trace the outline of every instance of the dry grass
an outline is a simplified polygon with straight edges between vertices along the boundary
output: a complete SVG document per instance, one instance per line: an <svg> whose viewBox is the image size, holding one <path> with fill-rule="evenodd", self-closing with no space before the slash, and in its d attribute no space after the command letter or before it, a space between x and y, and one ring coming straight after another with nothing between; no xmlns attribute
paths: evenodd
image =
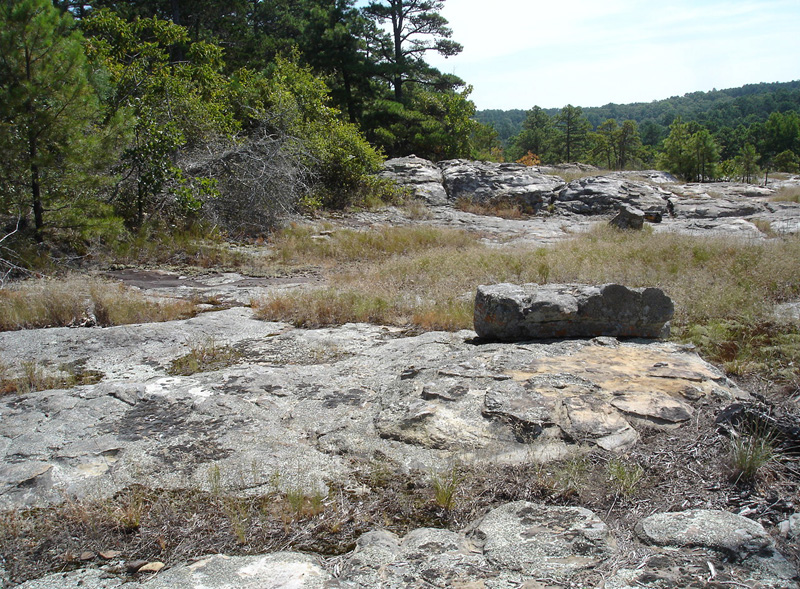
<svg viewBox="0 0 800 589"><path fill-rule="evenodd" d="M494 216L506 219L520 219L534 211L524 212L520 204L515 202L501 199L494 200L486 202L480 202L466 198L462 198L456 201L455 206L459 210L477 215L490 216Z"/></svg>
<svg viewBox="0 0 800 589"><path fill-rule="evenodd" d="M607 175L611 173L610 171L602 170L589 170L585 171L577 170L560 170L556 169L548 173L562 178L567 183L584 178L591 177L595 177Z"/></svg>
<svg viewBox="0 0 800 589"><path fill-rule="evenodd" d="M202 268L239 268L247 266L251 261L248 256L229 247L220 234L212 230L208 231L202 228L186 231L171 230L167 231L155 227L144 230L130 239L119 243L113 252L113 262L131 265L167 265L190 266Z"/></svg>
<svg viewBox="0 0 800 589"><path fill-rule="evenodd" d="M464 248L475 244L477 240L474 236L464 231L426 226L386 227L362 231L347 229L317 232L312 226L293 225L278 233L272 243L274 258L284 264L299 264L332 265L366 261L383 260L396 256L407 256L420 252L443 247Z"/></svg>
<svg viewBox="0 0 800 589"><path fill-rule="evenodd" d="M402 204L401 208L409 219L416 220L428 220L433 218L434 216L429 206L424 201L417 199L408 199Z"/></svg>
<svg viewBox="0 0 800 589"><path fill-rule="evenodd" d="M329 288L253 301L258 316L271 320L285 320L304 327L360 322L405 326L423 330L442 329L449 330L472 329L472 299L478 285L502 282L525 283L574 282L596 284L615 282L633 287L652 286L663 288L673 299L677 308L672 328L677 337L694 342L714 362L738 361L741 374L760 370L791 372L791 363L800 358L800 327L791 323L775 323L772 319L772 304L800 297L800 237L771 239L766 242L729 237L700 237L669 233L623 232L599 224L594 230L547 248L510 249L490 248L465 235L428 228L414 230L426 239L403 239L406 246L398 247L393 229L368 232L335 232L323 240L299 240L300 230L294 229L283 246L287 257L332 268ZM288 244L298 245L293 253Z"/></svg>
<svg viewBox="0 0 800 589"><path fill-rule="evenodd" d="M28 361L22 363L15 371L4 364L0 363L0 396L13 393L25 394L31 392L46 390L71 388L78 385L94 384L102 380L103 374L96 371L75 369L69 366L62 366L58 368L43 365L35 361Z"/></svg>
<svg viewBox="0 0 800 589"><path fill-rule="evenodd" d="M98 279L75 276L69 276L59 279L31 279L0 289L0 331L34 328L79 325L93 322L92 316L98 325L106 326L171 320L193 316L196 312L194 304L187 301L152 301L137 292L119 284Z"/></svg>
<svg viewBox="0 0 800 589"><path fill-rule="evenodd" d="M771 201L776 202L789 202L800 203L800 186L783 186L777 191L775 195L770 198Z"/></svg>

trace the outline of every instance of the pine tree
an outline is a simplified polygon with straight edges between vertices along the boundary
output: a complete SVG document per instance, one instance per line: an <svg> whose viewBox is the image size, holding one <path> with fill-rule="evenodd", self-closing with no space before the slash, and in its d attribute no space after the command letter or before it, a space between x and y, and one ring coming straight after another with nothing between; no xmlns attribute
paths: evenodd
<svg viewBox="0 0 800 589"><path fill-rule="evenodd" d="M581 108L569 104L562 108L561 112L556 118L556 127L560 130L561 142L565 158L564 161L569 162L579 159L583 144L586 140L588 133L591 128L589 121L583 116L583 112Z"/></svg>
<svg viewBox="0 0 800 589"><path fill-rule="evenodd" d="M427 68L423 60L424 53L434 51L444 56L454 56L462 50L461 44L451 40L452 30L447 27L448 22L440 13L444 5L444 1L420 0L384 0L370 2L364 9L365 14L373 18L380 24L388 22L391 26L390 37L377 47L386 65L387 76L394 90L395 101L402 102L404 97L403 84L416 73Z"/></svg>
<svg viewBox="0 0 800 589"><path fill-rule="evenodd" d="M80 168L90 167L90 154L86 146L93 122L99 119L99 107L95 93L88 80L81 34L75 30L72 16L55 8L50 0L20 0L4 3L0 9L0 141L2 160L1 188L5 195L0 213L10 214L14 208L25 218L32 210L36 241L42 241L46 212L59 200L68 196L68 174L76 168L70 165L80 158Z"/></svg>

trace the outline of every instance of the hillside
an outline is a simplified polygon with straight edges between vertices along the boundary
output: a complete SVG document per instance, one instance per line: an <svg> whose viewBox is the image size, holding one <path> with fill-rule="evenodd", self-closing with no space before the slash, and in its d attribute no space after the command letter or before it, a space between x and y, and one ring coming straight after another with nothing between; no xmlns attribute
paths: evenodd
<svg viewBox="0 0 800 589"><path fill-rule="evenodd" d="M597 107L583 107L583 113L594 127L611 117L619 121L633 119L641 126L647 122L667 127L677 115L688 121L696 121L704 125L712 132L724 126L736 128L740 124L749 125L755 122L765 121L772 112L800 111L800 80L790 82L749 84L741 87L705 92L694 92L648 103L634 103L621 105L612 103ZM492 125L498 132L499 138L504 141L518 133L526 112L522 109L504 110L479 110L475 116L479 122ZM557 115L560 109L545 109L548 115Z"/></svg>

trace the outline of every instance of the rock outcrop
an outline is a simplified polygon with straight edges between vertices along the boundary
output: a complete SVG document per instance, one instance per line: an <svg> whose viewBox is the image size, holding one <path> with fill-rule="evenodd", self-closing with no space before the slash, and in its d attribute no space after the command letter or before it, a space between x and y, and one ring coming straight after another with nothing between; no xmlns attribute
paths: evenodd
<svg viewBox="0 0 800 589"><path fill-rule="evenodd" d="M769 188L728 182L698 184L680 184L671 174L655 171L634 171L602 172L590 166L578 165L527 167L520 164L452 160L435 163L412 156L387 161L380 176L394 180L439 210L447 210L460 199L488 204L499 202L515 204L528 213L546 211L547 215L535 219L569 219L574 229L579 230L580 219L614 215L623 207L633 207L644 212L646 221L665 224L660 230L671 230L694 234L724 234L763 238L764 227L769 227L768 235L800 233L800 204L768 201L778 187L800 185L798 178L773 183ZM552 173L586 175L568 183ZM465 213L457 222L475 226L474 216ZM529 221L517 220L517 226ZM506 228L512 235L518 230ZM758 227L749 220L758 220Z"/></svg>
<svg viewBox="0 0 800 589"><path fill-rule="evenodd" d="M415 197L423 200L432 205L444 205L448 203L448 197L444 189L441 170L434 164L428 160L411 155L406 157L387 160L384 164L384 169L379 173L379 177L393 180L411 191Z"/></svg>
<svg viewBox="0 0 800 589"><path fill-rule="evenodd" d="M566 183L559 177L540 173L537 168L514 163L503 163L479 162L464 160L451 160L440 163L445 188L449 198L454 202L460 199L484 203L496 201L509 201L520 205L525 210L533 212L538 211L551 202L552 195L561 189Z"/></svg>
<svg viewBox="0 0 800 589"><path fill-rule="evenodd" d="M639 209L651 217L662 216L667 213L667 199L673 194L661 188L642 181L629 180L613 176L596 176L582 178L571 182L553 197L556 211L587 215L595 215L612 214L624 205Z"/></svg>
<svg viewBox="0 0 800 589"><path fill-rule="evenodd" d="M645 218L645 213L637 208L626 205L623 205L617 214L609 223L613 226L623 230L639 230L643 229Z"/></svg>
<svg viewBox="0 0 800 589"><path fill-rule="evenodd" d="M525 344L495 343L474 344L475 332L430 333L404 338L400 329L359 324L325 329L303 330L253 319L251 309L238 308L202 314L189 320L108 328L60 328L0 333L0 354L5 358L23 358L34 362L78 365L104 374L103 381L66 390L42 391L0 398L0 509L59 503L66 496L110 496L130 485L141 484L168 489L210 489L209 468L219 469L219 486L228 493L247 495L274 492L274 473L280 472L281 490L297 488L325 493L329 482L350 485L354 464L378 455L400 469L442 469L456 456L469 462L514 463L561 458L594 446L618 451L637 443L639 427L676 428L688 422L699 406L724 406L748 396L695 354L667 342L635 343L603 338ZM233 346L241 355L241 363L218 371L176 377L166 373L171 361L185 354L191 344L214 335L216 344Z"/></svg>
<svg viewBox="0 0 800 589"><path fill-rule="evenodd" d="M668 336L668 324L674 312L672 301L659 288L631 289L621 285L609 284L600 286L551 284L544 285L532 284L517 285L498 284L478 287L475 303L474 320L475 330L481 338L500 341L523 341L535 339L606 336L623 337L658 338Z"/></svg>

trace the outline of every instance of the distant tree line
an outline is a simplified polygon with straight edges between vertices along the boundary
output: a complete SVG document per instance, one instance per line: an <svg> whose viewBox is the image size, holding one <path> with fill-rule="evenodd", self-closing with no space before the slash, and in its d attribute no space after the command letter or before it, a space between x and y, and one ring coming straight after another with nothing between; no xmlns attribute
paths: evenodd
<svg viewBox="0 0 800 589"><path fill-rule="evenodd" d="M597 109L584 109L570 105L552 112L535 106L524 114L517 133L505 137L504 157L508 160L540 161L544 163L579 161L610 169L658 167L668 170L689 181L707 181L736 178L751 182L763 171L800 172L800 88L798 83L783 84L771 92L772 85L760 85L713 93L715 100L701 100L707 93L695 93L677 101L681 109L675 108L661 120L669 121L665 126L648 119L642 123L634 118L620 119L613 117L598 119L597 112L635 113L641 105L627 105L634 109L610 105ZM507 111L508 116L504 118L501 111L482 111L478 116L490 124L499 124L504 131L500 137L508 132L511 118L518 118L518 111ZM650 105L657 111L670 106L671 99ZM698 104L711 105L708 111L698 111ZM679 111L691 112L695 118L685 118ZM764 109L774 107L780 109L768 112ZM695 105L694 111L687 105ZM723 102L720 95L728 98Z"/></svg>

